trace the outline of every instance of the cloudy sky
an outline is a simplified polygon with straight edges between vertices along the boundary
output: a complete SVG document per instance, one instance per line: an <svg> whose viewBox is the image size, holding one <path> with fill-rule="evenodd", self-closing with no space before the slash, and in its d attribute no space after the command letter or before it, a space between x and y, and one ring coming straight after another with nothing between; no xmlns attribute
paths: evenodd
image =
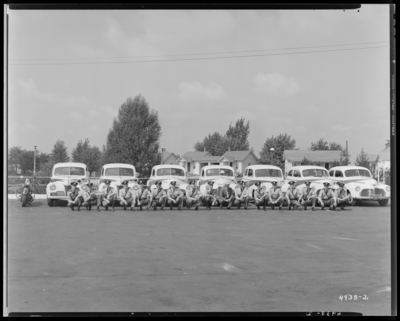
<svg viewBox="0 0 400 321"><path fill-rule="evenodd" d="M266 138L285 132L296 139L296 148L307 149L311 142L320 138L345 145L347 139L353 162L362 147L371 154L382 150L390 132L389 123L390 94L389 87L389 5L363 5L360 10L332 11L265 11L261 10L233 11L190 11L186 10L166 11L105 11L23 11L9 10L9 64L8 147L20 146L31 151L36 144L41 152L50 152L57 139L64 139L70 153L80 139L89 138L91 143L100 147L106 142L107 135L119 107L127 98L142 94L153 109L158 111L162 129L161 146L180 155L193 149L193 145L207 135L216 131L225 133L229 125L242 116L250 122L250 145L258 155Z"/></svg>

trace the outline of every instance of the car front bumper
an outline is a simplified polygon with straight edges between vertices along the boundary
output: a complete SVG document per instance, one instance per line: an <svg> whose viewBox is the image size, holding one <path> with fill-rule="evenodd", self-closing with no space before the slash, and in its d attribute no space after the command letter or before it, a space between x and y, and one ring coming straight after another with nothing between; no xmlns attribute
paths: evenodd
<svg viewBox="0 0 400 321"><path fill-rule="evenodd" d="M373 195L369 196L362 196L354 197L355 200L370 200L377 201L386 199L390 199L390 196L376 196Z"/></svg>

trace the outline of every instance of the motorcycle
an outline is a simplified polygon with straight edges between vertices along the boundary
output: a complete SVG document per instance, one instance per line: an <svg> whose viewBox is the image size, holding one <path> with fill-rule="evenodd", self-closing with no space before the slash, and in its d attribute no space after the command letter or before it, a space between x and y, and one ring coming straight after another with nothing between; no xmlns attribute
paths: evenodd
<svg viewBox="0 0 400 321"><path fill-rule="evenodd" d="M22 203L22 207L24 207L29 204L30 204L34 201L35 195L34 191L30 188L30 184L29 180L26 180L24 186L16 191L16 196L21 202Z"/></svg>

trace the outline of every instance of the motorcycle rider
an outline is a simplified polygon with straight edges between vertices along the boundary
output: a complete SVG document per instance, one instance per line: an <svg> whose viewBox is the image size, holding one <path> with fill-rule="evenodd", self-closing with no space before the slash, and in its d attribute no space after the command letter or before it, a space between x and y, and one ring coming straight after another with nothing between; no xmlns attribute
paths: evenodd
<svg viewBox="0 0 400 321"><path fill-rule="evenodd" d="M180 211L182 207L184 199L185 199L183 192L178 188L180 187L176 187L176 181L172 181L171 183L170 181L170 187L167 192L167 196L168 200L167 202L170 207L170 210L172 210L172 207L176 205L177 207L178 205L178 210Z"/></svg>
<svg viewBox="0 0 400 321"><path fill-rule="evenodd" d="M244 209L247 209L249 200L248 189L248 182L241 181L241 182L236 185L235 188L235 199L234 204L238 207L236 208L240 209L242 203L244 203Z"/></svg>
<svg viewBox="0 0 400 321"><path fill-rule="evenodd" d="M195 210L197 210L201 203L203 198L202 195L197 187L196 187L194 179L189 182L189 186L186 189L186 200L187 208L190 209L191 209L192 206L195 206Z"/></svg>
<svg viewBox="0 0 400 321"><path fill-rule="evenodd" d="M151 193L149 189L145 186L144 185L144 181L140 180L137 186L136 184L133 188L135 192L135 198L136 202L135 205L139 206L140 210L142 210L143 205L147 205L145 210L149 210L149 202L151 195ZM132 206L133 208L133 203Z"/></svg>
<svg viewBox="0 0 400 321"><path fill-rule="evenodd" d="M91 190L93 183L90 183L88 182L84 185L82 185L81 193L82 201L83 201L82 205L86 207L90 212L92 205L96 205L97 201L97 198L94 192L93 194ZM80 207L79 205L78 210Z"/></svg>
<svg viewBox="0 0 400 321"><path fill-rule="evenodd" d="M324 187L320 192L318 198L318 200L321 205L321 209L324 210L325 206L328 205L330 210L335 210L335 202L334 195L330 189L329 188L330 183L326 181L323 183Z"/></svg>
<svg viewBox="0 0 400 321"><path fill-rule="evenodd" d="M283 201L284 199L283 194L280 187L276 184L278 183L276 179L272 179L274 180L271 180L272 187L270 189L268 195L268 204L271 205L272 211L277 204L279 206L279 210L282 210Z"/></svg>
<svg viewBox="0 0 400 321"><path fill-rule="evenodd" d="M130 203L131 205L131 211L133 211L134 206L135 202L133 190L128 186L128 182L129 181L125 180L121 182L122 187L119 192L120 199L120 203L125 211L127 207Z"/></svg>
<svg viewBox="0 0 400 321"><path fill-rule="evenodd" d="M159 205L161 206L161 210L164 211L164 207L167 200L167 196L165 191L162 188L162 183L161 181L157 181L155 184L156 188L154 189L152 189L149 202L155 211L156 209L157 211L157 205Z"/></svg>
<svg viewBox="0 0 400 321"><path fill-rule="evenodd" d="M295 186L295 181L290 181L289 184L290 185L286 193L286 198L289 206L288 207L289 210L293 209L298 209L300 206L299 200L301 196L298 189Z"/></svg>
<svg viewBox="0 0 400 321"><path fill-rule="evenodd" d="M312 206L312 211L316 210L315 209L316 197L317 199L316 191L314 187L310 187L311 185L311 181L307 181L303 183L307 186L302 188L299 199L300 204L302 205L304 210L307 210L307 206Z"/></svg>

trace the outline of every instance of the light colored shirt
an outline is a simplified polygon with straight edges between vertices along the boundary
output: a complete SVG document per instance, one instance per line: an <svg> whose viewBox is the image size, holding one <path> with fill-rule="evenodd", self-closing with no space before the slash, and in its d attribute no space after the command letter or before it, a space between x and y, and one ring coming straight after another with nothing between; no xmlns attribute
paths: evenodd
<svg viewBox="0 0 400 321"><path fill-rule="evenodd" d="M269 193L270 198L274 200L279 198L283 196L283 194L280 187L277 186L275 187L270 188Z"/></svg>

